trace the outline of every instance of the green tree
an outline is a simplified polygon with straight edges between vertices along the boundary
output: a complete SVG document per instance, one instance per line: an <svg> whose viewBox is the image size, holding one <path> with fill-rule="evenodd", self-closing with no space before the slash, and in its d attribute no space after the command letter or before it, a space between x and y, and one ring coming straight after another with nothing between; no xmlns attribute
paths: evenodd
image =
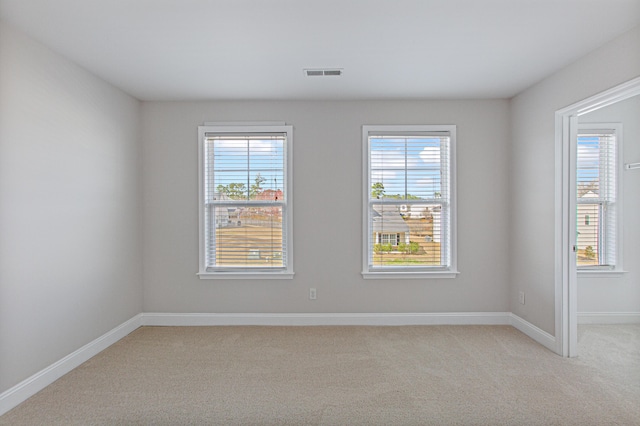
<svg viewBox="0 0 640 426"><path fill-rule="evenodd" d="M586 257L591 259L595 258L595 252L592 246L590 245L585 248L585 255Z"/></svg>
<svg viewBox="0 0 640 426"><path fill-rule="evenodd" d="M244 183L230 183L229 186L229 197L233 199L241 199L246 198L247 192Z"/></svg>
<svg viewBox="0 0 640 426"><path fill-rule="evenodd" d="M226 186L222 185L218 185L216 188L217 191L221 193L226 194L229 198L234 199L242 199L246 198L246 186L242 183L231 183Z"/></svg>
<svg viewBox="0 0 640 426"><path fill-rule="evenodd" d="M229 188L228 187L221 184L217 186L216 191L222 194L228 195Z"/></svg>
<svg viewBox="0 0 640 426"><path fill-rule="evenodd" d="M261 185L266 181L266 178L262 177L260 173L257 173L256 177L255 178L255 183L251 185L250 192L251 199L252 198L254 198L261 193L262 193L262 189Z"/></svg>
<svg viewBox="0 0 640 426"><path fill-rule="evenodd" d="M410 194L406 194L406 196L401 194L396 194L394 195L385 195L385 198L389 198L401 200L419 200L422 199L418 196L417 196Z"/></svg>
<svg viewBox="0 0 640 426"><path fill-rule="evenodd" d="M372 190L371 194L372 198L376 198L379 199L383 197L385 192L384 186L381 182L377 182L373 184L372 185Z"/></svg>

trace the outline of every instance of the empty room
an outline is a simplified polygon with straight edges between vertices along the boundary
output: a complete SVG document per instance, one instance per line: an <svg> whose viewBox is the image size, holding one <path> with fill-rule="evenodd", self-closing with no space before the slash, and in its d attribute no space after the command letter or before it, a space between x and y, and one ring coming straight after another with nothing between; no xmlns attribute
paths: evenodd
<svg viewBox="0 0 640 426"><path fill-rule="evenodd" d="M640 0L237 0L0 0L0 425L212 424L306 424L640 425L640 204Z"/></svg>

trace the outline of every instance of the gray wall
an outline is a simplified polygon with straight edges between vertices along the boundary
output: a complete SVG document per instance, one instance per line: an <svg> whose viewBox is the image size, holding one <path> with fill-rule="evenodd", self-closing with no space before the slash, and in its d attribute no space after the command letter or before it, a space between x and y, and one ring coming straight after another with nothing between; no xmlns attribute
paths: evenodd
<svg viewBox="0 0 640 426"><path fill-rule="evenodd" d="M555 111L640 75L640 26L600 48L513 98L510 105L511 117L511 133L509 206L510 294L510 310L519 316L551 334L555 334L555 236L554 232L555 220ZM518 291L526 291L526 305L521 305L518 301Z"/></svg>
<svg viewBox="0 0 640 426"><path fill-rule="evenodd" d="M142 307L139 197L139 154L138 131L141 104L1 22L0 24L0 393L60 359L139 313Z"/></svg>
<svg viewBox="0 0 640 426"><path fill-rule="evenodd" d="M508 310L507 258L508 102L504 100L478 101L280 102L147 102L143 104L143 144L144 308L144 312L291 313L318 312L334 313L391 312L503 312ZM198 267L197 126L206 121L238 121L279 120L295 126L293 151L295 278L287 281L199 280L195 275ZM362 229L362 153L361 130L362 124L456 124L458 133L458 265L461 273L457 279L432 280L365 280L361 277ZM317 287L318 300L308 301L308 287Z"/></svg>
<svg viewBox="0 0 640 426"><path fill-rule="evenodd" d="M622 234L623 242L623 268L628 272L620 277L611 278L593 277L578 277L578 312L621 313L640 312L640 268L638 264L640 257L640 215L640 170L622 170L622 200L623 222ZM579 123L604 123L616 122L623 123L623 163L631 163L640 162L640 95L635 97L579 117Z"/></svg>
<svg viewBox="0 0 640 426"><path fill-rule="evenodd" d="M0 22L0 393L141 312L512 312L554 334L554 193L555 187L554 110L640 75L640 27L630 32L510 100L456 101L305 102L139 102ZM279 120L294 125L294 207L295 279L286 281L199 280L197 276L197 126L205 121L242 121L247 120ZM458 263L461 275L454 280L362 280L361 271L361 128L362 124L457 124L458 132ZM319 300L308 301L308 287L317 287ZM527 291L527 305L517 304L519 290Z"/></svg>

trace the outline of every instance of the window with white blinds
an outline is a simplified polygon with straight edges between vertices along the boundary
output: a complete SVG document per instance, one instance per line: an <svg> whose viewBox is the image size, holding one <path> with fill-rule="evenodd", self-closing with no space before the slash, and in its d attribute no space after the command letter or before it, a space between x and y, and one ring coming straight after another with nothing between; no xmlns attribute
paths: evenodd
<svg viewBox="0 0 640 426"><path fill-rule="evenodd" d="M363 126L363 161L366 175L364 179L364 242L363 277L368 278L403 277L453 277L456 273L455 226L455 126Z"/></svg>
<svg viewBox="0 0 640 426"><path fill-rule="evenodd" d="M619 173L620 168L618 150L621 124L582 124L579 129L577 142L576 187L577 192L576 205L576 261L579 270L590 270L597 269L612 270L620 267L619 254L620 250L619 211L620 202Z"/></svg>
<svg viewBox="0 0 640 426"><path fill-rule="evenodd" d="M292 127L283 125L243 126L227 126L220 125L199 127L200 149L200 277L205 278L226 277L236 275L244 277L259 277L290 278L292 274L291 215L290 190L290 157L292 138Z"/></svg>

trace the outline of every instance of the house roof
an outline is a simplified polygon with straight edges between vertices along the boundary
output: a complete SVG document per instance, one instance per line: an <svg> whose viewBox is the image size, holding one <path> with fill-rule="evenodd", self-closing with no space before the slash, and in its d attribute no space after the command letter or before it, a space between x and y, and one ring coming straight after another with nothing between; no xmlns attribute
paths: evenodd
<svg viewBox="0 0 640 426"><path fill-rule="evenodd" d="M579 198L599 198L599 195L594 192L595 191L590 190L586 192Z"/></svg>
<svg viewBox="0 0 640 426"><path fill-rule="evenodd" d="M400 214L398 205L390 205L382 204L380 205L373 205L372 224L372 231L380 233L405 233L410 232L410 229Z"/></svg>

